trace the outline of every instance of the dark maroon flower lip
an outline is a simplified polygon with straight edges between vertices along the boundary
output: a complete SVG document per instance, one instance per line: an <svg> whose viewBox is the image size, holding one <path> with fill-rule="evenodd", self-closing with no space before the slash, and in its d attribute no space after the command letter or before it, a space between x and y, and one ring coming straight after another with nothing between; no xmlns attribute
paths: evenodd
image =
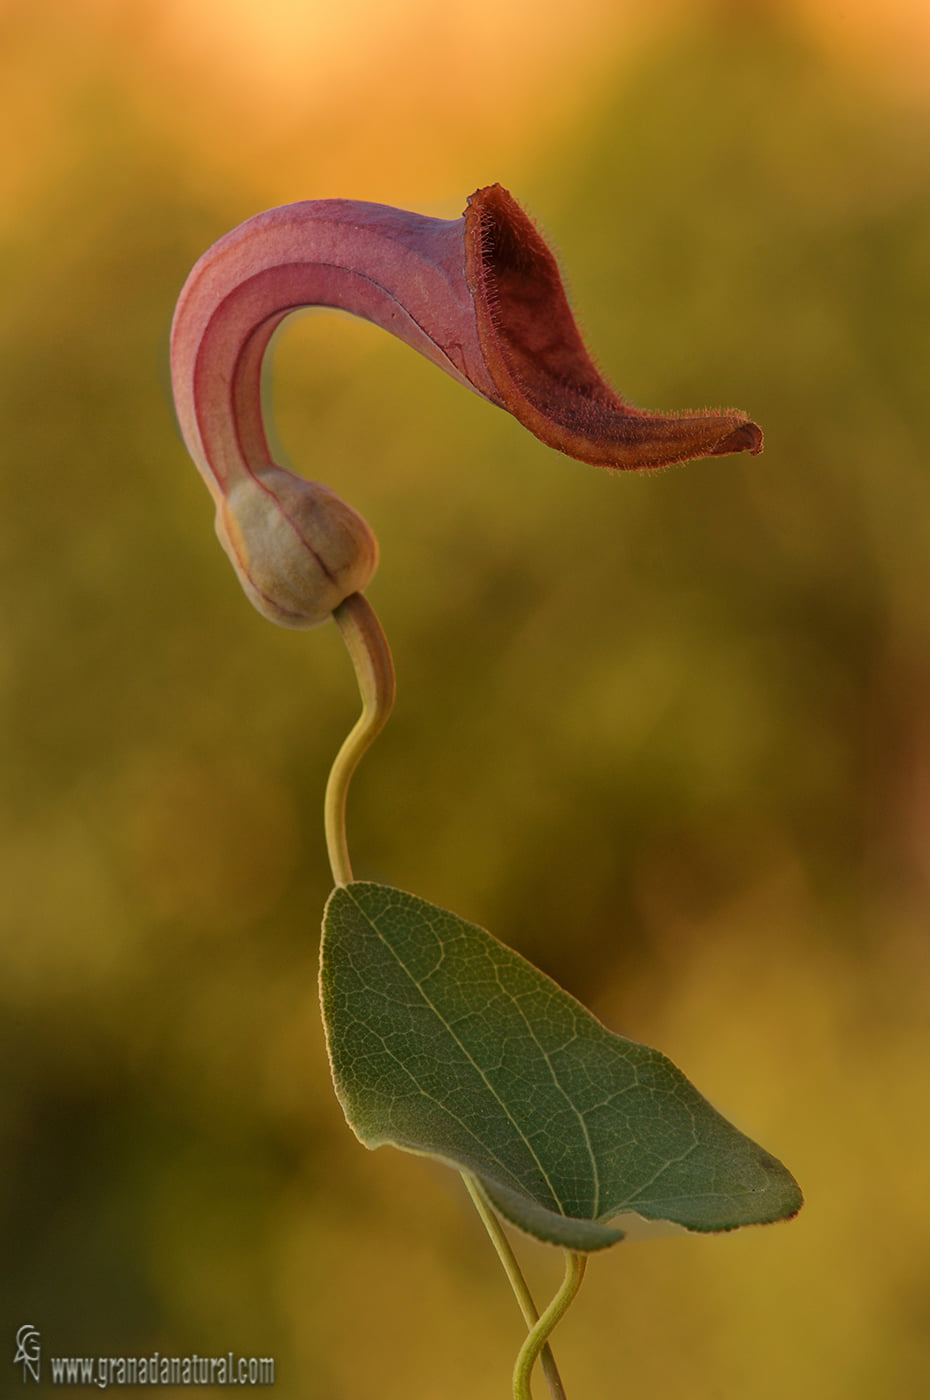
<svg viewBox="0 0 930 1400"><path fill-rule="evenodd" d="M630 469L654 468L699 457L747 450L756 455L762 448L762 431L744 414L734 410L666 415L639 411L620 398L599 373L587 351L569 305L556 260L530 219L506 190L494 184L471 195L465 217L465 270L474 301L483 358L493 379L500 403L544 443L580 460L609 468Z"/></svg>

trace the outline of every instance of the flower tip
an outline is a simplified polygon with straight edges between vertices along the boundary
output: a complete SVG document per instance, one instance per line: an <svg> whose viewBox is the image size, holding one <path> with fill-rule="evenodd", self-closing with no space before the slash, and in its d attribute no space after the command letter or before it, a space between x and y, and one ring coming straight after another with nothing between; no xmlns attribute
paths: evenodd
<svg viewBox="0 0 930 1400"><path fill-rule="evenodd" d="M638 411L616 393L603 378L587 351L569 304L556 259L532 220L501 184L491 184L471 194L464 217L465 275L474 303L480 350L496 392L485 394L507 410L546 445L582 461L612 469L652 469L699 457L749 451L755 456L762 448L762 431L740 412L659 414Z"/></svg>
<svg viewBox="0 0 930 1400"><path fill-rule="evenodd" d="M759 454L763 449L763 434L759 426L747 418L721 440L710 455L724 455L746 451L754 456Z"/></svg>

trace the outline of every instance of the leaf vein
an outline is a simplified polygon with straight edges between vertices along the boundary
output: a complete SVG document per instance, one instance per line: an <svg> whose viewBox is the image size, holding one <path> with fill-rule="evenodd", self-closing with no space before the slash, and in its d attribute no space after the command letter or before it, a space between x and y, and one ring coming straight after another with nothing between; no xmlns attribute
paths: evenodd
<svg viewBox="0 0 930 1400"><path fill-rule="evenodd" d="M353 901L360 914L378 938L394 958L397 964L417 990L425 1003L443 1026L480 1078L491 1095L499 1105L536 1165L561 1213L566 1214L565 1207L532 1143L520 1127L507 1105L469 1051L428 995L423 987L381 932L377 925L362 907L351 889L347 887L345 891Z"/></svg>

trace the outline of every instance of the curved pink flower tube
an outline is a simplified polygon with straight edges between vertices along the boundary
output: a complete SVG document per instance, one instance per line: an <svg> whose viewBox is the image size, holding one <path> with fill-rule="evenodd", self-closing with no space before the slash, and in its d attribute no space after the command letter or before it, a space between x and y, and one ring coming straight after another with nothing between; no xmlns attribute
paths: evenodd
<svg viewBox="0 0 930 1400"><path fill-rule="evenodd" d="M366 587L377 563L377 545L364 520L333 493L273 464L262 420L261 364L271 336L288 312L310 305L336 307L366 318L399 337L479 395L506 409L546 444L583 461L615 469L653 468L702 456L762 449L762 431L739 411L662 415L633 409L599 376L575 324L554 257L527 215L503 188L494 184L471 195L463 218L447 222L371 203L343 200L312 201L281 207L251 218L216 243L195 265L179 298L172 330L171 362L175 400L183 437L217 504L217 532L250 598L264 614L287 626L312 626L328 617L345 597Z"/></svg>

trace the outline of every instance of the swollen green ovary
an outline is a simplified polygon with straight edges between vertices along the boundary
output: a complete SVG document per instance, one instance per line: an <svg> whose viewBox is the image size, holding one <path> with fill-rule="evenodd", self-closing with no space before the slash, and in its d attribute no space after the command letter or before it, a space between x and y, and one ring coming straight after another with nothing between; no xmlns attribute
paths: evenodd
<svg viewBox="0 0 930 1400"><path fill-rule="evenodd" d="M376 540L365 520L330 489L274 466L237 482L217 507L216 532L252 604L268 619L286 627L311 628L327 620L348 595L364 590L376 570L378 555Z"/></svg>

